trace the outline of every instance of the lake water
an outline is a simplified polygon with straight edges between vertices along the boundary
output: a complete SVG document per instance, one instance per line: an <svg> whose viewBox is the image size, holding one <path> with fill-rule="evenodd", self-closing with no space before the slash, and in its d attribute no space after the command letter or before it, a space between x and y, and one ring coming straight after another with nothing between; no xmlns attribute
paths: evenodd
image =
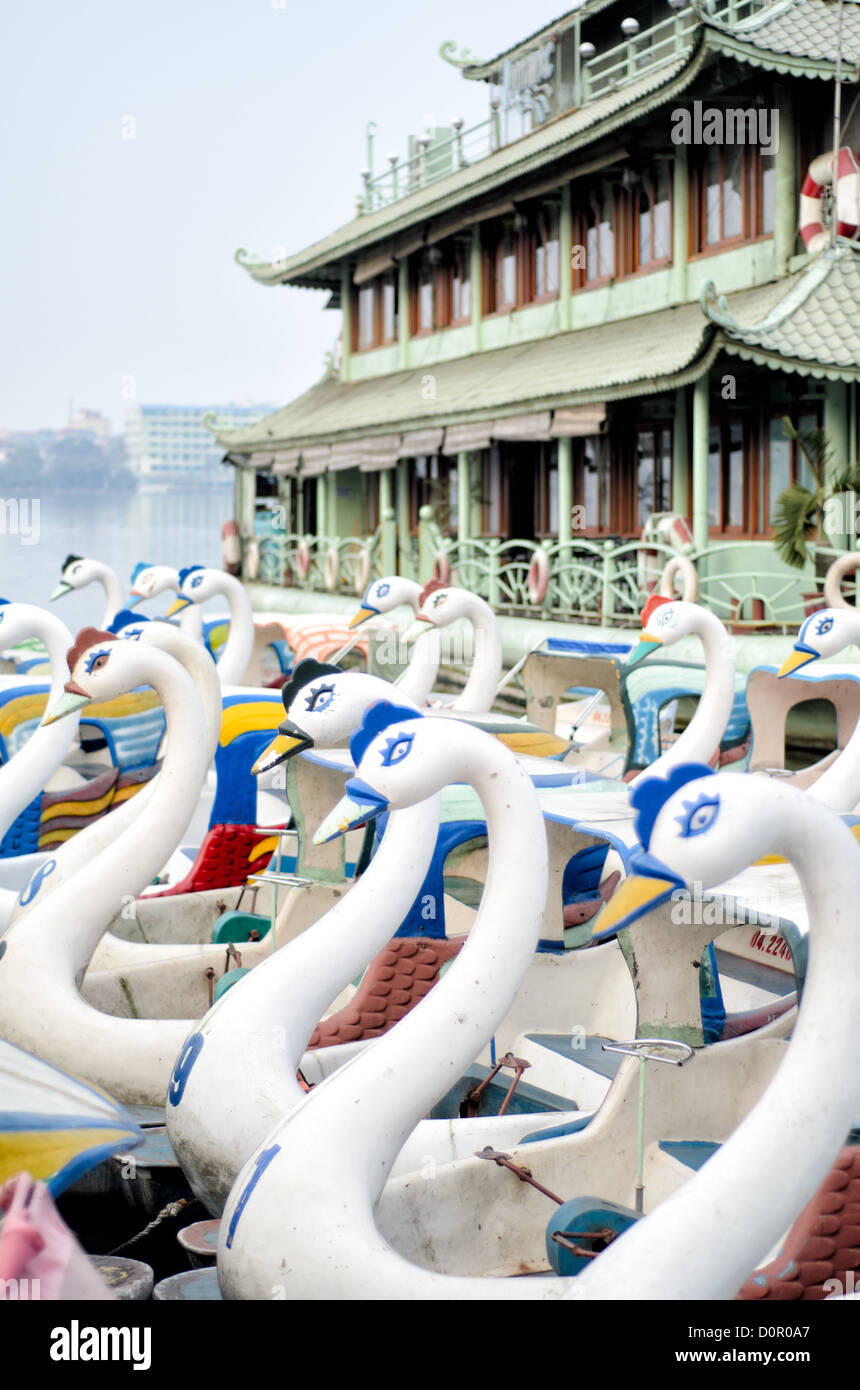
<svg viewBox="0 0 860 1390"><path fill-rule="evenodd" d="M232 486L125 493L60 493L40 497L38 516L24 508L19 511L18 534L13 534L8 504L0 515L0 597L47 606L50 594L60 580L62 561L71 553L101 561L114 569L126 594L130 586L130 572L139 561L182 567L196 563L222 568L220 527L232 514ZM52 606L74 635L84 625L100 625L103 615L104 594L99 585L66 595ZM173 597L164 595L143 607L149 617L166 611Z"/></svg>

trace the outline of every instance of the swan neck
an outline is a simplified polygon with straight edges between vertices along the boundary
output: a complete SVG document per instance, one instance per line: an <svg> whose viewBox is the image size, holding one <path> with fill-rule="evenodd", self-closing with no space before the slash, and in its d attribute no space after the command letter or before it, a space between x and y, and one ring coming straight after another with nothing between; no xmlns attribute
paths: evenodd
<svg viewBox="0 0 860 1390"><path fill-rule="evenodd" d="M702 608L698 632L704 648L705 678L703 691L692 719L675 744L642 774L650 776L685 762L709 762L718 749L730 717L734 700L734 653L731 639L719 619Z"/></svg>
<svg viewBox="0 0 860 1390"><path fill-rule="evenodd" d="M223 654L217 667L222 686L228 684L241 684L250 660L253 648L253 609L247 594L240 581L229 575L224 574L219 576L222 591L227 599L230 615L230 627Z"/></svg>
<svg viewBox="0 0 860 1390"><path fill-rule="evenodd" d="M502 648L495 617L488 605L475 596L470 595L465 614L473 626L475 649L471 670L464 689L453 705L453 709L480 713L490 709L495 698L502 671Z"/></svg>

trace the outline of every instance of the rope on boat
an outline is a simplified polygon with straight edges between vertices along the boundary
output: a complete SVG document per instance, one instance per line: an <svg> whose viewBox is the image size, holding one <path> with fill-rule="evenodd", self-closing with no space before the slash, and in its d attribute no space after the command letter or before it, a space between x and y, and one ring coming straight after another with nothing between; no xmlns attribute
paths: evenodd
<svg viewBox="0 0 860 1390"><path fill-rule="evenodd" d="M186 1207L192 1204L197 1199L191 1198L181 1198L166 1205L141 1231L110 1251L106 1252L108 1256L116 1254L141 1240L167 1218L176 1216Z"/></svg>

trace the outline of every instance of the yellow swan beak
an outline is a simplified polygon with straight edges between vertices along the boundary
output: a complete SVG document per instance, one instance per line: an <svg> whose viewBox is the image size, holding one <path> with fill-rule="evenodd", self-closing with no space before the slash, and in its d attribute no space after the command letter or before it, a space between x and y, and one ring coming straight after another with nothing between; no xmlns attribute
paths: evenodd
<svg viewBox="0 0 860 1390"><path fill-rule="evenodd" d="M307 746L307 741L293 736L278 734L263 751L254 763L251 769L252 775L259 775L289 757L291 753Z"/></svg>
<svg viewBox="0 0 860 1390"><path fill-rule="evenodd" d="M191 605L193 601L181 595L171 606L168 610L166 616L170 617L182 611L187 607Z"/></svg>
<svg viewBox="0 0 860 1390"><path fill-rule="evenodd" d="M818 654L794 649L784 661L778 671L778 677L781 678L786 676L817 659Z"/></svg>
<svg viewBox="0 0 860 1390"><path fill-rule="evenodd" d="M349 629L354 629L372 617L376 616L376 611L367 607L362 607L352 618L348 625Z"/></svg>
<svg viewBox="0 0 860 1390"><path fill-rule="evenodd" d="M631 924L652 908L665 901L676 891L684 887L683 881L674 876L655 877L633 873L622 882L595 918L592 929L592 940L599 941L623 927Z"/></svg>

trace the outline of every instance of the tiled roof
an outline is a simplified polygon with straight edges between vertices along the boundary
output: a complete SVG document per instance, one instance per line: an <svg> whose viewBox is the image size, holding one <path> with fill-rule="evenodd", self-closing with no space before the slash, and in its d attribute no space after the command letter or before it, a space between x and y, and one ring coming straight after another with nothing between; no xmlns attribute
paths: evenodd
<svg viewBox="0 0 860 1390"><path fill-rule="evenodd" d="M537 340L356 382L329 377L277 413L246 430L219 431L219 442L235 455L267 448L291 448L436 426L497 419L518 413L650 394L697 379L708 368L721 342L697 302L611 323L550 336ZM755 322L764 317L785 290L784 281L739 293L732 301ZM433 399L425 399L428 375L433 378Z"/></svg>
<svg viewBox="0 0 860 1390"><path fill-rule="evenodd" d="M713 283L703 288L703 306L710 319L722 327L726 349L780 369L806 372L810 375L852 380L860 376L860 333L856 324L860 299L860 249L841 241L835 251L823 250L806 269L782 282L780 299L763 317L735 303L739 297L718 300Z"/></svg>
<svg viewBox="0 0 860 1390"><path fill-rule="evenodd" d="M298 277L311 276L335 259L355 253L426 220L510 184L512 180L543 169L573 149L629 123L634 107L637 115L658 103L653 98L668 100L691 83L701 64L685 54L674 62L661 67L620 89L549 122L462 170L446 176L385 207L356 218L300 252L273 263L251 258L245 250L236 251L236 259L260 284L293 283Z"/></svg>
<svg viewBox="0 0 860 1390"><path fill-rule="evenodd" d="M724 29L745 43L774 54L785 54L813 60L834 61L837 53L837 33L840 7L836 0L785 0L770 6L734 26L723 25L720 21L703 16L709 28ZM844 0L842 7L841 47L843 60L860 65L860 3L856 0Z"/></svg>

